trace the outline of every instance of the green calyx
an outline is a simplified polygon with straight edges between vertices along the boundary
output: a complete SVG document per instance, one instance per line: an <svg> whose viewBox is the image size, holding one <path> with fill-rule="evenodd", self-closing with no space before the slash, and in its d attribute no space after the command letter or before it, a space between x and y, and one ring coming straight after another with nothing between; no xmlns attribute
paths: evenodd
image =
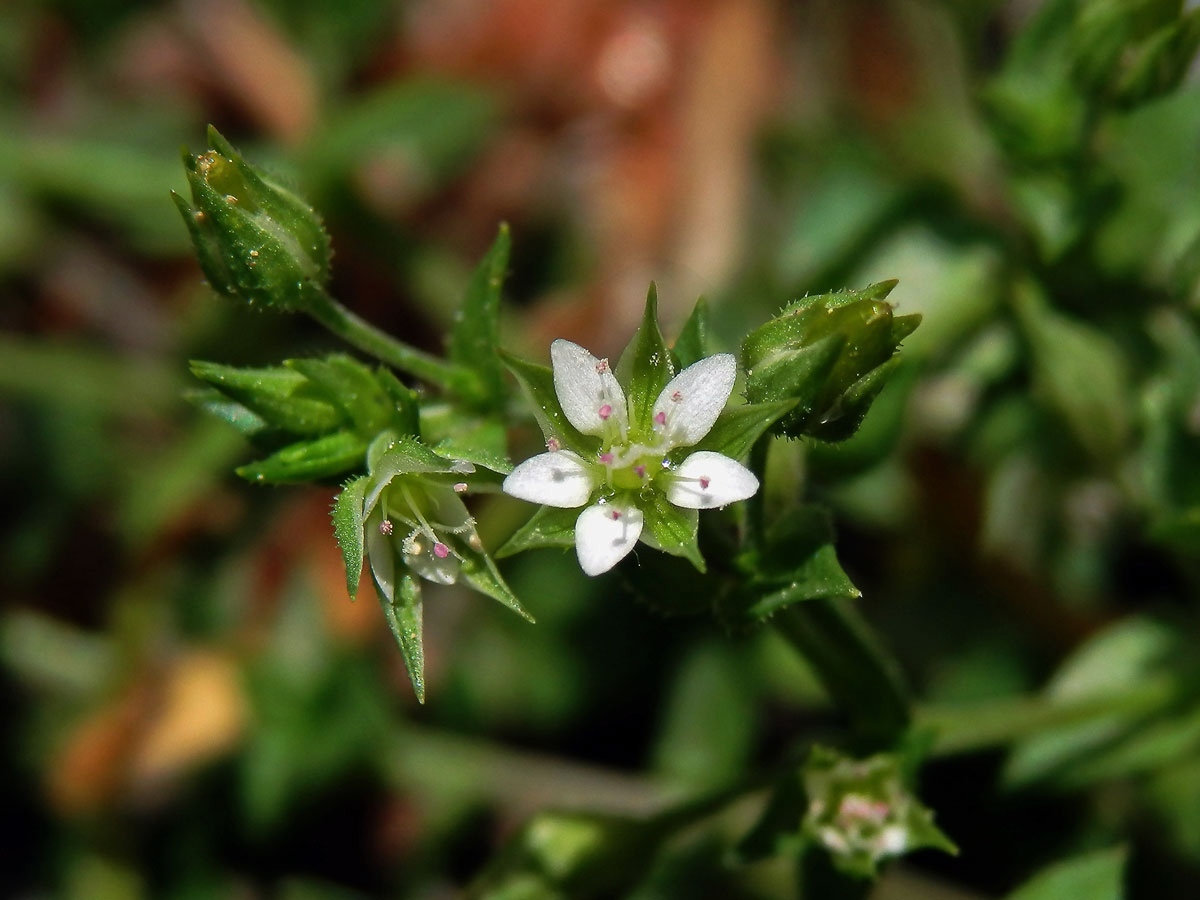
<svg viewBox="0 0 1200 900"><path fill-rule="evenodd" d="M322 302L330 271L331 247L319 215L304 200L250 166L216 130L210 127L208 134L210 149L198 155L184 154L192 204L177 194L173 195L195 247L202 270L215 291L257 306L290 311L311 310Z"/></svg>
<svg viewBox="0 0 1200 900"><path fill-rule="evenodd" d="M895 365L895 353L901 341L919 325L920 315L896 316L885 299L896 284L894 280L874 284L865 289L812 296L798 300L748 336L743 343L741 363L747 372L746 398L752 403L794 401L794 407L775 424L773 432L790 437L810 436L830 441L844 440L854 433Z"/></svg>

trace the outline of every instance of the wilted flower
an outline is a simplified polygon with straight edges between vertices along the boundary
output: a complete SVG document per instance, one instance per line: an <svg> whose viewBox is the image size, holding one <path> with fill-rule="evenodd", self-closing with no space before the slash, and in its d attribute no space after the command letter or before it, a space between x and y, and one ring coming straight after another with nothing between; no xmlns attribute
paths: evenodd
<svg viewBox="0 0 1200 900"><path fill-rule="evenodd" d="M714 508L751 497L760 486L755 475L735 460L714 451L695 451L676 464L671 451L696 445L713 426L729 398L737 371L734 356L720 353L700 360L672 377L638 421L630 413L625 394L606 359L600 359L570 341L558 339L551 346L554 390L567 421L582 434L600 439L599 448L591 459L563 447L555 436L547 440L547 452L520 463L504 481L503 490L512 496L551 507L568 508L585 507L575 521L575 544L580 565L588 576L606 572L627 555L643 535L644 515L662 499L687 511Z"/></svg>

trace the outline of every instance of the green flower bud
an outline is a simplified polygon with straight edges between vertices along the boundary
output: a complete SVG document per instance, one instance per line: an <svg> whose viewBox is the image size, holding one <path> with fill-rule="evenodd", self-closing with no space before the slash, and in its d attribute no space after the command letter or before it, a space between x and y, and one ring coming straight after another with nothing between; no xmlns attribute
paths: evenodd
<svg viewBox="0 0 1200 900"><path fill-rule="evenodd" d="M854 433L896 362L894 355L900 341L914 330L920 322L920 315L894 317L892 307L883 300L896 284L894 280L873 285L865 289L812 296L796 301L747 337L742 345L742 363L747 372L746 398L752 403L797 400L795 407L774 426L773 432L791 437L806 435L830 441L844 440Z"/></svg>
<svg viewBox="0 0 1200 900"><path fill-rule="evenodd" d="M920 848L931 847L955 854L958 849L933 822L933 813L916 799L905 783L899 760L895 756L883 754L858 761L821 747L814 747L804 768L803 779L808 806L803 823L804 835L830 852L836 868L852 875L873 878L880 862Z"/></svg>
<svg viewBox="0 0 1200 900"><path fill-rule="evenodd" d="M212 126L208 132L210 149L196 157L185 152L184 159L194 207L178 194L172 194L194 244L202 270L215 290L253 305L291 311L309 309L322 294L330 272L331 244L317 213L305 201L251 167Z"/></svg>

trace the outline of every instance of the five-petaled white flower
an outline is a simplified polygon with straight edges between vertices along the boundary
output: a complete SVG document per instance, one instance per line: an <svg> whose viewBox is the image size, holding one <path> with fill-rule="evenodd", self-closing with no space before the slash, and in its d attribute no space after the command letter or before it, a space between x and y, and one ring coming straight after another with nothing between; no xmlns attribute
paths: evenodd
<svg viewBox="0 0 1200 900"><path fill-rule="evenodd" d="M737 363L730 353L706 357L679 372L667 383L646 415L649 421L631 422L625 394L606 360L569 341L558 338L550 345L554 388L566 419L581 433L601 439L598 453L590 459L564 448L556 437L547 439L548 451L519 464L503 482L503 490L514 497L556 508L585 507L575 522L575 541L579 562L586 575L597 575L608 570L628 554L642 535L644 514L660 492L673 505L690 510L714 508L751 497L760 486L757 477L738 462L717 452L696 450L676 465L668 453L697 444L710 431L726 404L734 383Z"/></svg>

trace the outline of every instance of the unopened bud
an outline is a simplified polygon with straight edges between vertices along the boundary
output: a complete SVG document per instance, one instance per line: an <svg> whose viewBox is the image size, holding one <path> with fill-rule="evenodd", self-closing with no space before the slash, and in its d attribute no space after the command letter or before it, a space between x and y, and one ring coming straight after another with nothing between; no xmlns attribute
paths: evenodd
<svg viewBox="0 0 1200 900"><path fill-rule="evenodd" d="M308 309L315 303L330 275L330 241L316 212L304 200L251 167L214 128L208 130L210 149L196 157L185 153L184 160L194 208L179 194L172 194L194 244L200 265L212 287L222 294L243 300L252 305L291 311Z"/></svg>

